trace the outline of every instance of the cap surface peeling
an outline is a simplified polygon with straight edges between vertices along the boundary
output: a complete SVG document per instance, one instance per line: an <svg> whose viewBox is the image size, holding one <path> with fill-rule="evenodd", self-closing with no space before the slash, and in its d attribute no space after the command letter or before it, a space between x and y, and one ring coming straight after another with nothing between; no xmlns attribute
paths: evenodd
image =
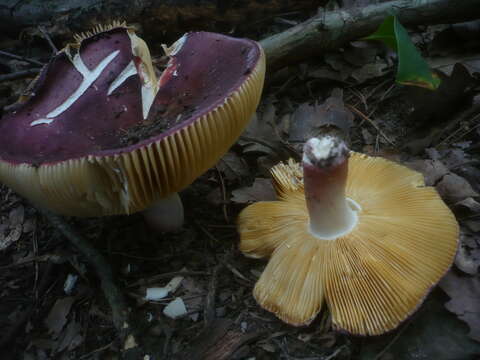
<svg viewBox="0 0 480 360"><path fill-rule="evenodd" d="M261 306L273 312L285 322L295 325L308 325L320 311L324 302L331 312L333 327L353 334L366 335L377 335L393 329L417 309L429 291L450 267L456 253L459 231L455 217L433 188L425 187L421 174L384 159L371 157L351 152L345 195L360 205L358 224L351 232L332 241L326 241L313 236L308 229L309 216L307 209L299 164L292 162L275 166L272 170L275 185L281 201L255 203L242 211L238 221L241 240L240 249L249 257L270 257L269 263L255 286L254 295Z"/></svg>
<svg viewBox="0 0 480 360"><path fill-rule="evenodd" d="M34 202L66 215L91 216L137 212L144 209L157 200L182 189L210 167L224 154L244 129L257 106L262 92L265 69L265 57L259 45L254 41L205 32L189 33L184 35L171 54L167 68L157 81L147 45L128 27L116 24L110 27L102 27L79 37L79 42L68 46L57 54L41 72L29 97L13 111L0 119L0 180Z"/></svg>

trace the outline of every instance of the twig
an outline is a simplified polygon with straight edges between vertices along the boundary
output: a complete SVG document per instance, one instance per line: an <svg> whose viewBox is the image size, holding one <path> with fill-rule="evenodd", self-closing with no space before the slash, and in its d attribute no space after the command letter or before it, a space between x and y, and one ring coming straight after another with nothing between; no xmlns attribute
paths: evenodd
<svg viewBox="0 0 480 360"><path fill-rule="evenodd" d="M33 68L31 69L23 70L8 74L0 75L0 82L15 80L23 78L31 77L36 75L40 72L41 68Z"/></svg>
<svg viewBox="0 0 480 360"><path fill-rule="evenodd" d="M231 222L230 221L227 210L227 204L226 189L224 180L222 175L218 167L219 166L215 166L220 182L221 186L221 190L223 205L222 207L223 211L224 218L226 222L227 223Z"/></svg>
<svg viewBox="0 0 480 360"><path fill-rule="evenodd" d="M252 283L252 281L239 272L235 267L228 262L229 261L224 260L223 263L228 270L233 274L239 278L247 282L248 283Z"/></svg>
<svg viewBox="0 0 480 360"><path fill-rule="evenodd" d="M385 348L376 355L373 359L374 360L379 360L390 348L400 337L407 328L408 328L412 321L415 316L411 316L408 320L404 325L393 338L385 347Z"/></svg>
<svg viewBox="0 0 480 360"><path fill-rule="evenodd" d="M215 243L219 243L219 240L209 231L203 226L203 224L198 221L195 221L195 223L206 236Z"/></svg>
<svg viewBox="0 0 480 360"><path fill-rule="evenodd" d="M205 226L209 228L216 229L214 228L223 229L236 229L237 227L236 225L226 224L206 224Z"/></svg>
<svg viewBox="0 0 480 360"><path fill-rule="evenodd" d="M15 324L6 333L0 340L0 348L7 346L11 346L11 343L22 328L28 320L30 320L34 312L37 303L36 299L33 304L32 304L25 310L20 318L16 320ZM49 284L50 276L52 272L54 265L53 263L48 263L46 268L41 278L38 288L38 294L41 295L45 292Z"/></svg>
<svg viewBox="0 0 480 360"><path fill-rule="evenodd" d="M35 271L35 278L33 289L34 296L36 301L38 300L38 289L37 287L39 275L39 265L38 261L34 261ZM38 257L38 242L36 234L36 225L32 235L33 239L32 246L33 244L33 253L35 257Z"/></svg>
<svg viewBox="0 0 480 360"><path fill-rule="evenodd" d="M7 52L0 50L0 56L7 57L12 59L24 61L29 63L33 65L39 66L41 67L45 65L41 62L34 59L32 59L25 57L17 55Z"/></svg>
<svg viewBox="0 0 480 360"><path fill-rule="evenodd" d="M222 261L220 263L216 265L213 271L209 284L208 292L205 300L204 313L204 326L207 327L215 320L216 314L216 309L215 302L218 274L223 265Z"/></svg>
<svg viewBox="0 0 480 360"><path fill-rule="evenodd" d="M461 127L460 127L455 131L453 132L442 141L441 141L439 145L446 144L448 144L449 140L452 138L456 137L458 133L459 133L463 130L465 130ZM480 124L478 124L472 127L462 134L461 134L460 138L463 137L480 126ZM473 122L478 118L480 117L480 114L476 114L471 120Z"/></svg>
<svg viewBox="0 0 480 360"><path fill-rule="evenodd" d="M454 130L456 126L464 122L469 123L475 122L475 120L478 116L480 112L480 104L476 103L468 107L459 113L440 129L440 133L435 136L432 140L432 144L436 146L442 145L448 141L451 137L453 135L457 134L458 128L455 132ZM450 134L443 140L438 143L439 140L447 134ZM462 129L460 125L460 130Z"/></svg>
<svg viewBox="0 0 480 360"><path fill-rule="evenodd" d="M169 278L176 276L207 276L211 274L209 272L199 271L178 271L176 272L170 272L156 275L152 276L149 278L136 281L127 285L127 288L143 285L147 285L162 279Z"/></svg>
<svg viewBox="0 0 480 360"><path fill-rule="evenodd" d="M244 141L249 142L257 143L266 147L272 150L276 154L280 157L287 155L297 160L301 159L301 155L299 155L297 151L288 143L284 141L273 141L270 143L261 139L243 135L241 135L239 139ZM282 149L285 151L278 151Z"/></svg>
<svg viewBox="0 0 480 360"><path fill-rule="evenodd" d="M130 313L123 295L115 283L113 273L111 268L105 260L101 253L94 248L67 223L60 217L45 209L38 209L49 221L53 225L65 236L70 243L76 247L93 267L101 282L101 287L105 297L111 308L112 312L112 317L114 325L118 332L124 349L129 349L138 345L133 334L129 318Z"/></svg>
<svg viewBox="0 0 480 360"><path fill-rule="evenodd" d="M56 54L58 51L57 47L56 47L51 38L47 32L43 27L44 26L38 26L39 31L41 32L43 36L47 41L48 42L50 47L51 47L53 53Z"/></svg>
<svg viewBox="0 0 480 360"><path fill-rule="evenodd" d="M359 110L353 106L346 104L347 109L348 108L363 119L370 123L378 132L389 144L393 146L394 142L388 138L388 137L379 127L373 120L364 114Z"/></svg>
<svg viewBox="0 0 480 360"><path fill-rule="evenodd" d="M330 360L336 358L337 355L345 349L348 346L344 345L335 350L332 354L324 358L323 360Z"/></svg>
<svg viewBox="0 0 480 360"><path fill-rule="evenodd" d="M113 342L111 342L106 345L92 351L79 357L80 360L86 359L92 356L93 355L108 349L109 348L113 345Z"/></svg>

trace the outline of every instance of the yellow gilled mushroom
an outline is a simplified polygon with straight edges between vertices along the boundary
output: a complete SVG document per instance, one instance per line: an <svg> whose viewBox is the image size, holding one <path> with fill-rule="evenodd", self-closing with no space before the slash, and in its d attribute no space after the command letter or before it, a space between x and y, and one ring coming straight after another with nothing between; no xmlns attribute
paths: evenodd
<svg viewBox="0 0 480 360"><path fill-rule="evenodd" d="M271 257L254 290L254 297L260 305L287 323L298 326L307 325L316 317L325 303L331 313L334 328L358 335L377 335L393 329L415 311L431 289L449 269L456 253L459 231L455 217L432 187L426 187L422 175L405 167L382 158L372 157L349 151L343 142L330 136L311 139L304 145L303 165L291 161L273 167L272 173L279 200L272 202L259 202L249 206L241 212L238 222L241 252L250 257Z"/></svg>
<svg viewBox="0 0 480 360"><path fill-rule="evenodd" d="M42 71L27 96L13 111L0 118L0 181L37 204L61 214L79 216L96 216L133 213L147 209L147 219L164 214L158 225L165 230L177 227L183 221L183 208L176 193L190 184L217 161L237 139L257 107L262 91L265 69L265 56L259 44L254 41L205 32L187 33L166 50L170 61L157 81L147 45L130 27L116 23L79 36L76 42L59 51Z"/></svg>

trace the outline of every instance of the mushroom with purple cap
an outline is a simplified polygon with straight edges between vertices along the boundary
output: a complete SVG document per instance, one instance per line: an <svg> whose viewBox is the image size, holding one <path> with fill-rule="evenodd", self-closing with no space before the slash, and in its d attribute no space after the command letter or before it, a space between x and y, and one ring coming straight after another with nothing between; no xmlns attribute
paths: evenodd
<svg viewBox="0 0 480 360"><path fill-rule="evenodd" d="M146 43L137 36L132 28L119 23L108 26L98 26L94 31L83 34L56 54L42 70L29 89L27 96L21 98L14 108L0 119L0 181L37 204L60 214L78 216L96 216L133 213L147 209L146 218L153 218L162 230L178 227L183 220L183 209L177 193L190 184L217 161L236 140L255 111L261 95L265 71L265 55L259 44L254 41L205 32L187 33L166 50L169 61L158 79Z"/></svg>
<svg viewBox="0 0 480 360"><path fill-rule="evenodd" d="M254 288L254 296L260 305L287 323L298 326L310 324L321 310L324 303L330 311L334 328L358 335L378 335L393 329L415 311L431 289L451 266L456 252L459 235L457 220L433 187L426 187L422 175L394 162L349 151L343 141L330 136L311 139L305 144L302 165L291 161L276 165L272 170L273 180L280 201L254 203L239 214L240 249L245 255L257 258L270 257L268 264Z"/></svg>

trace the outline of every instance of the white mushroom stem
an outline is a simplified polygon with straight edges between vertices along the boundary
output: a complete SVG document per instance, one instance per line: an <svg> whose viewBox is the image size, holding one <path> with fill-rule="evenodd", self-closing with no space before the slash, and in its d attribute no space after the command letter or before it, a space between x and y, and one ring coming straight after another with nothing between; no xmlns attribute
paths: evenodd
<svg viewBox="0 0 480 360"><path fill-rule="evenodd" d="M343 141L330 136L325 136L319 139L315 137L307 141L304 147L303 163L305 196L310 219L309 225L311 233L318 238L324 240L333 240L350 232L356 225L358 221L357 213L360 209L360 205L345 196L345 190L348 173L348 161L349 153L348 149Z"/></svg>
<svg viewBox="0 0 480 360"><path fill-rule="evenodd" d="M183 205L178 193L174 193L160 200L155 203L149 208L142 212L145 220L149 225L153 229L160 232L169 232L179 230L183 224L184 220L184 212Z"/></svg>

